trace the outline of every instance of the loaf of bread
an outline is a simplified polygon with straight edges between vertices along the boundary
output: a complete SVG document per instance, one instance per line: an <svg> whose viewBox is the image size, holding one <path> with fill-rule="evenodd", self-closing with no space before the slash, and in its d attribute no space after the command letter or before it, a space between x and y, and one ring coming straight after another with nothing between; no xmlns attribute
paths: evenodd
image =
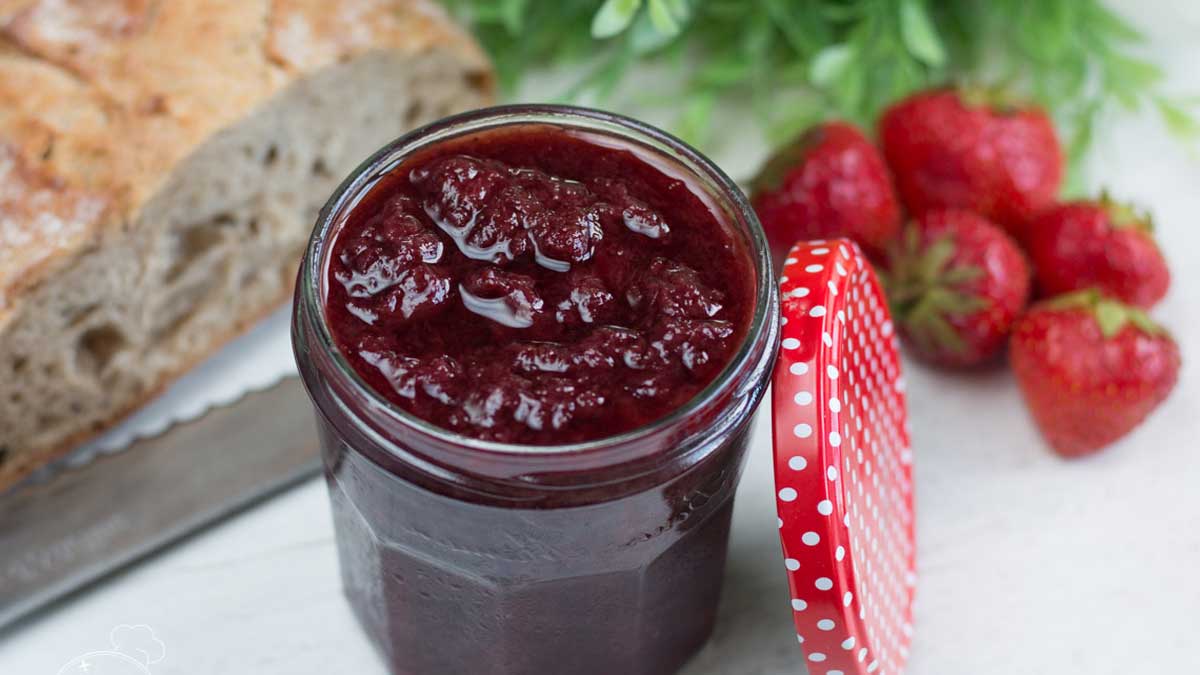
<svg viewBox="0 0 1200 675"><path fill-rule="evenodd" d="M320 207L341 179L378 147L416 125L489 102L493 86L489 66L476 45L429 0L0 0L0 489L118 421L216 348L291 297L298 261Z"/></svg>

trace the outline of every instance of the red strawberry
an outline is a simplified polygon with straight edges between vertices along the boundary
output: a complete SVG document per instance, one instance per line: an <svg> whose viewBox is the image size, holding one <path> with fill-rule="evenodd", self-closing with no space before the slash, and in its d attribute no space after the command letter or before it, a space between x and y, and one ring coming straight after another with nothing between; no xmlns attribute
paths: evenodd
<svg viewBox="0 0 1200 675"><path fill-rule="evenodd" d="M1020 242L1029 221L1041 210L1055 202L1064 174L1062 151L1050 118L1039 108L991 104L986 94L973 90L933 90L917 94L890 107L880 120L880 140L901 196L910 213L918 215L931 208L950 207L971 209L1005 227Z"/></svg>
<svg viewBox="0 0 1200 675"><path fill-rule="evenodd" d="M1063 456L1072 457L1092 453L1126 435L1143 421L1168 395L1176 383L1181 362L1179 350L1172 338L1141 311L1105 297L1095 290L1083 290L1037 304L1015 325L1010 353L1012 367L1034 419L1054 450Z"/></svg>
<svg viewBox="0 0 1200 675"><path fill-rule="evenodd" d="M1055 207L1038 217L1029 233L1029 251L1040 289L1045 295L1055 295L1074 290L1094 287L1126 303L1145 308L1152 306L1164 296L1170 283L1170 271L1153 237L1151 218L1112 200L1105 194L1096 202L1076 202Z"/></svg>
<svg viewBox="0 0 1200 675"><path fill-rule="evenodd" d="M777 268L781 266L788 250L798 240L846 237L854 239L868 254L881 255L899 230L900 210L886 165L875 146L855 127L845 122L835 121L813 127L797 140L774 155L763 168L753 184L752 202L770 242Z"/></svg>
<svg viewBox="0 0 1200 675"><path fill-rule="evenodd" d="M979 215L964 210L944 209L929 211L907 229L891 253L885 281L892 310L902 333L921 356L935 363L951 366L968 366L981 363L997 355L1004 345L1012 324L1025 307L1029 291L1029 268L1019 248L1004 231Z"/></svg>

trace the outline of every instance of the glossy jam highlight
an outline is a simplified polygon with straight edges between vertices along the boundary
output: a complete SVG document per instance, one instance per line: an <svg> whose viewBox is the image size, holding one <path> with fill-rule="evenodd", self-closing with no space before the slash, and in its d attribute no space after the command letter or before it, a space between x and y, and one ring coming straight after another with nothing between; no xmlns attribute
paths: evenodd
<svg viewBox="0 0 1200 675"><path fill-rule="evenodd" d="M334 240L327 271L326 316L336 343L361 378L390 401L418 417L465 436L501 442L545 445L586 441L616 435L659 419L692 399L724 369L744 337L751 312L754 276L747 253L697 189L647 150L579 132L540 124L479 133L441 143L405 159L360 202Z"/></svg>

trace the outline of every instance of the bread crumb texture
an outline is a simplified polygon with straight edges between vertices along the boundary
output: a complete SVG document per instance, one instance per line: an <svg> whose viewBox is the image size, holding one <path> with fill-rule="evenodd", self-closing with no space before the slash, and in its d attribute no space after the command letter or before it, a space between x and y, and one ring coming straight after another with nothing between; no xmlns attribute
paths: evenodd
<svg viewBox="0 0 1200 675"><path fill-rule="evenodd" d="M493 86L490 68L478 47L433 4L425 0L0 0L0 449L0 489L130 412L174 378L290 296L298 260L320 206L342 177L382 144L423 122L490 102Z"/></svg>

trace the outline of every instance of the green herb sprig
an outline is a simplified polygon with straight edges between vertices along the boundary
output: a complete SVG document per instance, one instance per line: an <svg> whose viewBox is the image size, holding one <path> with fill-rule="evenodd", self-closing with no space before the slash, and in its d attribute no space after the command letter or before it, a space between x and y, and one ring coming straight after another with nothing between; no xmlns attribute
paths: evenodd
<svg viewBox="0 0 1200 675"><path fill-rule="evenodd" d="M669 91L655 91L656 99L673 101L680 111L677 132L703 147L711 132L713 111L721 101L748 100L770 142L779 143L820 118L838 116L870 128L885 105L913 91L952 82L997 85L1046 107L1056 117L1073 164L1080 160L1092 143L1098 118L1113 108L1157 107L1171 132L1200 138L1200 125L1189 110L1198 101L1167 96L1162 90L1162 70L1135 54L1144 37L1100 0L701 0L444 0L456 14L468 21L496 63L502 85L511 91L524 73L573 61L589 63L587 73L565 96L571 98L587 95L606 103L635 92L621 91L630 71L643 62L673 67L679 85Z"/></svg>

